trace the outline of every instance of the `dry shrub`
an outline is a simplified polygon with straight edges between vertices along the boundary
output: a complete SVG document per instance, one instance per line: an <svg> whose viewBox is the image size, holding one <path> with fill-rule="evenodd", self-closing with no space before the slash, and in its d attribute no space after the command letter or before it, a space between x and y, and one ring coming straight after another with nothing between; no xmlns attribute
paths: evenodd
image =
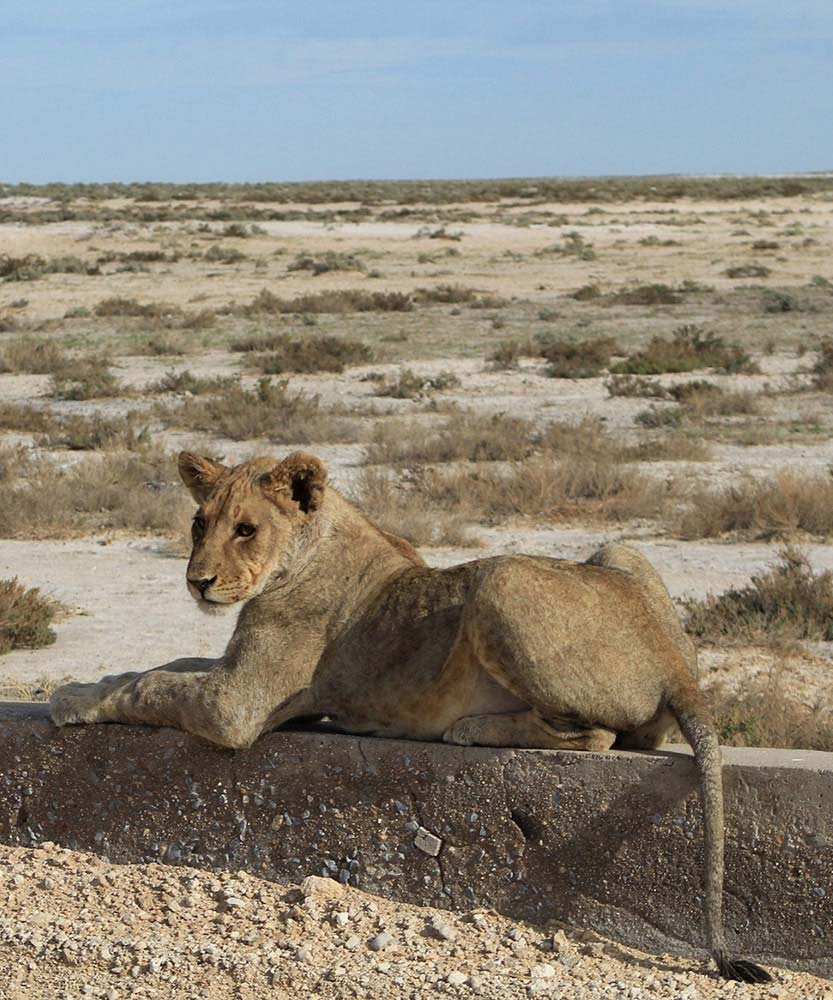
<svg viewBox="0 0 833 1000"><path fill-rule="evenodd" d="M50 382L50 391L55 398L63 400L83 400L128 395L127 391L108 367L110 363L109 359L103 356L89 355L73 358L63 365L60 370L53 372Z"/></svg>
<svg viewBox="0 0 833 1000"><path fill-rule="evenodd" d="M435 375L418 375L410 369L404 369L396 376L382 381L374 391L374 395L381 397L387 397L403 399L416 399L429 395L433 392L459 387L461 380L451 371L442 371Z"/></svg>
<svg viewBox="0 0 833 1000"><path fill-rule="evenodd" d="M325 335L319 335L295 338L284 333L270 336L270 347L267 353L259 354L249 353L245 362L266 374L329 372L341 373L346 366L366 363L372 359L372 351L367 345L354 339Z"/></svg>
<svg viewBox="0 0 833 1000"><path fill-rule="evenodd" d="M779 552L779 561L773 568L753 576L749 584L700 600L690 600L685 603L687 630L699 639L711 643L737 642L752 643L806 639L833 641L833 573L826 571L816 574L805 555L795 548L786 547Z"/></svg>
<svg viewBox="0 0 833 1000"><path fill-rule="evenodd" d="M733 690L724 685L714 685L705 692L705 698L723 745L734 746L771 747L827 751L833 751L833 702L828 698L821 697L812 705L803 704L792 696L789 687L789 679L785 671L779 676L752 680Z"/></svg>
<svg viewBox="0 0 833 1000"><path fill-rule="evenodd" d="M516 368L521 357L538 357L540 353L540 346L529 340L521 341L506 341L498 345L487 357L487 366L494 370L507 370Z"/></svg>
<svg viewBox="0 0 833 1000"><path fill-rule="evenodd" d="M683 413L681 409L674 407L662 407L654 405L637 413L634 418L635 422L646 428L650 429L679 427L682 421Z"/></svg>
<svg viewBox="0 0 833 1000"><path fill-rule="evenodd" d="M21 257L13 257L3 253L0 257L0 278L4 281L26 281L35 280L41 277L47 265L43 257L33 254L26 255Z"/></svg>
<svg viewBox="0 0 833 1000"><path fill-rule="evenodd" d="M410 311L413 307L410 297L403 292L370 292L358 289L328 290L299 296L292 299L282 299L266 289L262 290L249 305L232 310L250 317L302 313L341 314L355 312L386 311Z"/></svg>
<svg viewBox="0 0 833 1000"><path fill-rule="evenodd" d="M448 545L456 548L480 545L468 524L465 513L461 511L452 512L439 508L431 498L423 494L414 480L395 481L379 469L365 468L361 473L357 482L356 501L369 518L382 529L403 537L415 545Z"/></svg>
<svg viewBox="0 0 833 1000"><path fill-rule="evenodd" d="M0 480L0 537L66 537L115 530L178 536L186 531L191 507L177 477L175 458L149 449L138 453L90 455L68 469L61 469L45 458L37 461L18 454L10 475Z"/></svg>
<svg viewBox="0 0 833 1000"><path fill-rule="evenodd" d="M149 444L149 429L145 426L140 431L136 429L135 421L131 417L107 418L97 414L86 416L78 414L62 416L53 419L52 425L38 441L39 446L75 450L91 450L122 449L132 451L140 450Z"/></svg>
<svg viewBox="0 0 833 1000"><path fill-rule="evenodd" d="M441 510L465 514L469 519L489 523L498 523L514 516L522 516L558 520L574 517L597 520L625 520L657 517L661 511L664 491L662 486L630 469L591 456L572 457L557 464L543 456L514 464L506 470L457 470L446 474L433 470L424 470L417 489Z"/></svg>
<svg viewBox="0 0 833 1000"><path fill-rule="evenodd" d="M308 270L315 276L333 271L366 271L366 266L360 258L353 254L326 251L322 254L314 256L309 254L298 254L292 262L287 267L288 272Z"/></svg>
<svg viewBox="0 0 833 1000"><path fill-rule="evenodd" d="M748 477L731 487L717 491L701 489L691 494L689 507L680 517L677 529L681 537L689 539L718 536L733 532L747 538L788 538L800 532L825 537L833 535L833 479L817 476L803 476L784 470L772 480L758 481Z"/></svg>
<svg viewBox="0 0 833 1000"><path fill-rule="evenodd" d="M812 369L814 376L814 385L816 389L826 392L833 392L833 340L824 340L820 346L819 351L819 355Z"/></svg>
<svg viewBox="0 0 833 1000"><path fill-rule="evenodd" d="M249 391L236 381L216 393L186 400L181 407L163 410L159 415L175 426L217 434L236 440L264 437L279 444L301 444L355 440L359 437L356 423L321 407L317 397L290 392L285 381L273 382L265 376Z"/></svg>
<svg viewBox="0 0 833 1000"><path fill-rule="evenodd" d="M0 654L8 652L15 648L40 648L54 643L56 636L51 624L58 613L63 609L59 602L41 595L38 588L27 588L15 577L11 579L0 579Z"/></svg>
<svg viewBox="0 0 833 1000"><path fill-rule="evenodd" d="M706 383L710 388L686 388L684 392L677 394L676 390L684 389L682 386L675 387L670 393L682 402L687 413L696 418L715 416L754 415L760 414L762 409L763 395L752 391L727 391Z"/></svg>
<svg viewBox="0 0 833 1000"><path fill-rule="evenodd" d="M598 376L609 363L612 356L620 352L617 342L612 337L601 337L572 343L558 342L545 344L540 350L540 355L548 361L547 373L550 377L563 378L585 378Z"/></svg>
<svg viewBox="0 0 833 1000"><path fill-rule="evenodd" d="M426 429L424 425L407 420L387 420L377 425L366 453L366 462L373 464L389 464L444 463L456 461L486 462L491 461L514 461L528 456L532 450L532 426L529 421L503 414L486 415L469 412L462 412L438 428Z"/></svg>
<svg viewBox="0 0 833 1000"><path fill-rule="evenodd" d="M610 397L645 398L656 398L663 399L668 397L668 390L653 379L632 375L613 375L604 383Z"/></svg>
<svg viewBox="0 0 833 1000"><path fill-rule="evenodd" d="M58 687L76 679L68 675L59 678L43 676L34 681L26 681L13 677L0 677L0 701L31 701L44 702L49 700L53 691Z"/></svg>
<svg viewBox="0 0 833 1000"><path fill-rule="evenodd" d="M704 462L712 459L712 453L707 443L700 438L691 437L681 432L674 432L660 437L656 437L625 447L620 458L624 461L647 462L674 461Z"/></svg>
<svg viewBox="0 0 833 1000"><path fill-rule="evenodd" d="M444 284L430 288L418 288L415 294L415 299L421 303L460 304L471 303L477 299L478 295L477 290L457 284Z"/></svg>
<svg viewBox="0 0 833 1000"><path fill-rule="evenodd" d="M653 337L647 347L614 366L613 372L619 374L652 375L669 372L684 372L704 368L714 368L724 373L755 372L757 368L743 349L737 345L728 344L721 336L705 333L699 326L685 325L675 330L670 339L658 336Z"/></svg>
<svg viewBox="0 0 833 1000"><path fill-rule="evenodd" d="M675 304L683 301L681 292L665 284L659 283L654 283L625 288L611 295L609 299L613 304L634 305L660 305Z"/></svg>
<svg viewBox="0 0 833 1000"><path fill-rule="evenodd" d="M742 278L765 277L771 273L771 269L768 266L755 263L749 263L731 266L724 271L725 275L730 278Z"/></svg>
<svg viewBox="0 0 833 1000"><path fill-rule="evenodd" d="M0 372L15 373L47 374L59 371L70 363L70 357L59 343L49 340L42 340L26 338L19 338L7 341L0 346Z"/></svg>
<svg viewBox="0 0 833 1000"><path fill-rule="evenodd" d="M94 308L95 315L99 317L127 317L158 318L164 315L180 312L178 307L157 303L140 303L137 299L114 296L101 301Z"/></svg>
<svg viewBox="0 0 833 1000"><path fill-rule="evenodd" d="M179 371L169 370L157 382L148 384L145 391L149 393L187 393L195 395L221 390L235 383L236 379L232 377L201 377L194 375L188 368Z"/></svg>

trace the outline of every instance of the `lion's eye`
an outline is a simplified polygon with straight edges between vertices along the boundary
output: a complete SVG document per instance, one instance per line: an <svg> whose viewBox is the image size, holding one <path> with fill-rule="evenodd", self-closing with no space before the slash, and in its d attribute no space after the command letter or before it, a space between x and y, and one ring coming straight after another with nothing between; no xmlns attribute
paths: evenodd
<svg viewBox="0 0 833 1000"><path fill-rule="evenodd" d="M255 527L249 523L241 522L235 526L235 535L242 537L251 537L255 532Z"/></svg>

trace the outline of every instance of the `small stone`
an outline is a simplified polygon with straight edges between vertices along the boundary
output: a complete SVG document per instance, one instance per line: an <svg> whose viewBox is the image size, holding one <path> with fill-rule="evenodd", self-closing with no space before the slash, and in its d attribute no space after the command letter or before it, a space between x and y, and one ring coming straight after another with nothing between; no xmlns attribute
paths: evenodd
<svg viewBox="0 0 833 1000"><path fill-rule="evenodd" d="M302 946L296 949L295 956L296 960L305 964L312 964L312 954L309 948L305 946Z"/></svg>
<svg viewBox="0 0 833 1000"><path fill-rule="evenodd" d="M349 921L349 912L344 911L334 913L333 920L334 924L339 927L345 927Z"/></svg>
<svg viewBox="0 0 833 1000"><path fill-rule="evenodd" d="M555 969L550 963L543 963L533 966L530 970L530 976L534 979L545 979L555 977Z"/></svg>
<svg viewBox="0 0 833 1000"><path fill-rule="evenodd" d="M231 895L225 898L225 905L231 909L238 909L246 906L246 902L238 897Z"/></svg>
<svg viewBox="0 0 833 1000"><path fill-rule="evenodd" d="M414 841L414 845L424 853L430 856L435 857L439 855L442 845L442 840L434 834L420 826L415 833Z"/></svg>
<svg viewBox="0 0 833 1000"><path fill-rule="evenodd" d="M438 914L432 917L429 922L429 927L434 934L441 939L447 941L454 941L457 935L457 931Z"/></svg>
<svg viewBox="0 0 833 1000"><path fill-rule="evenodd" d="M344 946L347 950L355 950L360 944L360 939L356 934L352 935L345 941Z"/></svg>
<svg viewBox="0 0 833 1000"><path fill-rule="evenodd" d="M446 982L453 986L459 986L465 984L468 980L469 977L465 974L458 971L451 971L446 977Z"/></svg>
<svg viewBox="0 0 833 1000"><path fill-rule="evenodd" d="M389 933L382 931L367 944L369 948L374 951L380 951L392 941L392 937Z"/></svg>
<svg viewBox="0 0 833 1000"><path fill-rule="evenodd" d="M339 882L334 879L312 875L305 877L301 885L301 892L304 898L315 897L321 899L339 899L343 897L345 892L344 886Z"/></svg>

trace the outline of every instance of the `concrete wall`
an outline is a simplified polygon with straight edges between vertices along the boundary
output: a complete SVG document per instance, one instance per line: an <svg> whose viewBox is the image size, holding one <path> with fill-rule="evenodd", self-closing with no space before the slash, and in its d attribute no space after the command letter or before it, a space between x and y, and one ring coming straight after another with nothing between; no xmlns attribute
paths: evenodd
<svg viewBox="0 0 833 1000"><path fill-rule="evenodd" d="M162 861L213 869L242 868L271 879L296 881L308 874L329 874L390 898L460 909L487 905L514 917L542 921L551 916L651 950L700 948L701 816L693 761L683 753L595 754L465 748L303 731L270 734L249 751L215 750L177 731L113 725L54 729L39 706L0 706L0 842L26 845L46 840L97 853L115 862ZM726 901L729 942L744 956L833 976L833 754L792 751L727 750L725 774L728 831Z"/></svg>

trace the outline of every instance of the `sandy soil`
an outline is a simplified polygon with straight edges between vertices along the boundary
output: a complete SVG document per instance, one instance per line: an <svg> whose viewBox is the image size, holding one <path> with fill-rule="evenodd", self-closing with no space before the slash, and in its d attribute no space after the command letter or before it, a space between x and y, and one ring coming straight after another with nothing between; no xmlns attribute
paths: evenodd
<svg viewBox="0 0 833 1000"><path fill-rule="evenodd" d="M546 927L511 922L489 910L458 914L386 901L330 880L310 876L299 888L274 884L241 872L211 873L154 864L114 866L94 857L45 844L35 849L0 848L0 891L5 902L0 918L0 996L9 1000L122 1000L252 1000L302 997L416 1000L435 995L510 999L537 996L559 1000L617 1000L627 998L707 1000L745 995L784 1000L833 1000L833 983L809 975L773 968L774 983L753 988L719 980L703 962L666 955L653 956L619 945L592 933L570 930L554 922Z"/></svg>

